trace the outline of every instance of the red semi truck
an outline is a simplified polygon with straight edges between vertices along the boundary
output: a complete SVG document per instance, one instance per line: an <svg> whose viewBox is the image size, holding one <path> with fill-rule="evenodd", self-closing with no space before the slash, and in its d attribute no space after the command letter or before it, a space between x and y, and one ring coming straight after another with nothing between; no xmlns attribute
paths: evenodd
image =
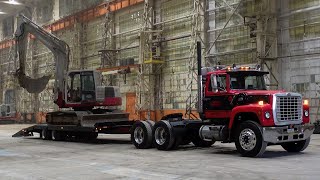
<svg viewBox="0 0 320 180"><path fill-rule="evenodd" d="M153 125L153 123L137 122L133 125L131 137L133 142L137 148L147 148L153 145L160 150L168 150L191 141L197 146L207 147L218 141L225 143L229 143L234 142L239 153L245 156L254 157L262 155L268 145L281 145L287 152L299 152L304 150L308 145L310 141L310 137L314 130L314 126L310 124L308 100L304 99L301 94L276 90L266 90L265 76L269 72L261 71L259 65L255 68L245 67L225 67L221 66L213 67L201 68L201 47L198 43L198 80L199 85L198 110L201 120L193 120L183 119L182 114L174 114L163 117L162 120Z"/></svg>

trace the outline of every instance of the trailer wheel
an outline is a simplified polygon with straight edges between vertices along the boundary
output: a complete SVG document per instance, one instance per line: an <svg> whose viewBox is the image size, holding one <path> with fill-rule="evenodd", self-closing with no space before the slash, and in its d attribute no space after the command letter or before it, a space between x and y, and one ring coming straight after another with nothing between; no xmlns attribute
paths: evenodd
<svg viewBox="0 0 320 180"><path fill-rule="evenodd" d="M262 155L265 151L267 144L263 139L261 127L259 124L253 121L246 121L242 123L241 123L238 129L237 130L235 139L235 143L237 150L242 156L251 157L258 157Z"/></svg>
<svg viewBox="0 0 320 180"><path fill-rule="evenodd" d="M310 142L310 137L305 140L294 142L284 143L280 145L288 152L300 152L306 149Z"/></svg>
<svg viewBox="0 0 320 180"><path fill-rule="evenodd" d="M42 129L41 136L42 139L45 140L50 140L51 138L51 132L46 128L44 129Z"/></svg>
<svg viewBox="0 0 320 180"><path fill-rule="evenodd" d="M65 133L61 131L53 130L52 131L51 135L52 133L52 140L57 141L63 141L65 138Z"/></svg>
<svg viewBox="0 0 320 180"><path fill-rule="evenodd" d="M133 124L131 134L131 141L135 146L136 148L141 149L146 149L151 147L152 145L152 127L149 122L143 121L138 121Z"/></svg>
<svg viewBox="0 0 320 180"><path fill-rule="evenodd" d="M174 145L177 145L176 139L174 136L172 127L169 122L165 120L160 120L162 121L157 122L154 127L154 137L153 139L155 147L159 150L168 150L172 149Z"/></svg>

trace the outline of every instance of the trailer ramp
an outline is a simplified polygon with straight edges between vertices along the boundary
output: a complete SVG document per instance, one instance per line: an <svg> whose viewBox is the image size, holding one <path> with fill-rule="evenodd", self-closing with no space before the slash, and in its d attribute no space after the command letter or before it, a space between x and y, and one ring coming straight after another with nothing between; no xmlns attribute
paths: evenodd
<svg viewBox="0 0 320 180"><path fill-rule="evenodd" d="M29 136L33 136L33 132L41 133L42 129L46 128L47 126L47 124L41 124L37 125L34 125L23 129L19 131L13 135L11 136L14 137L18 137Z"/></svg>

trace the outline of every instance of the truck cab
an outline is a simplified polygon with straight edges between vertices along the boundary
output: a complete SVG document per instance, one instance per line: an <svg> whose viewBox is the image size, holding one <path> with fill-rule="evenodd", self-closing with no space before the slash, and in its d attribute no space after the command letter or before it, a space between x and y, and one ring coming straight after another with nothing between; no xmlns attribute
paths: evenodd
<svg viewBox="0 0 320 180"><path fill-rule="evenodd" d="M281 144L288 152L297 149L297 142L300 142L299 150L305 148L310 141L310 137L313 131L313 127L307 123L310 121L308 100L303 98L301 94L279 90L267 90L265 80L265 76L269 73L256 68L232 66L234 67L226 67L204 68L202 70L202 108L199 112L202 119L207 122L207 125L203 125L200 129L199 133L201 138L205 140L212 141L235 142L238 150L244 155L255 156L262 152L268 144Z"/></svg>

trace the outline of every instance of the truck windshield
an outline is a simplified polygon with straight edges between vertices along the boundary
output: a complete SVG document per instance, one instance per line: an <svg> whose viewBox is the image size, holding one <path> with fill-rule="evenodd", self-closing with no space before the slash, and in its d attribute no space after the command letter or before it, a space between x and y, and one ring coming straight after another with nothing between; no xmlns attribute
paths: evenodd
<svg viewBox="0 0 320 180"><path fill-rule="evenodd" d="M263 75L254 75L246 74L246 75L239 73L241 74L234 74L230 75L230 88L233 89L237 89L254 90L266 90L266 87L264 77Z"/></svg>

